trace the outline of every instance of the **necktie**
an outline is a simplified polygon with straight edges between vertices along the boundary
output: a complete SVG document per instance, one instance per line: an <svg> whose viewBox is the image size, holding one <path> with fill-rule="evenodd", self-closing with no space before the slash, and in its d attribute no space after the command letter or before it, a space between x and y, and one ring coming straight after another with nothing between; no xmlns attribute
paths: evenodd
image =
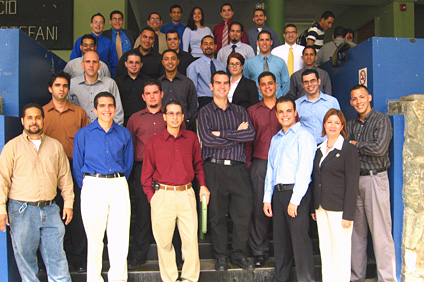
<svg viewBox="0 0 424 282"><path fill-rule="evenodd" d="M212 78L212 76L216 71L215 65L214 64L212 60L210 62L210 66L211 76Z"/></svg>
<svg viewBox="0 0 424 282"><path fill-rule="evenodd" d="M267 60L267 56L265 56L264 59L263 67L263 71L269 71L269 68Z"/></svg>
<svg viewBox="0 0 424 282"><path fill-rule="evenodd" d="M228 45L228 25L227 21L224 21L224 26L222 40L222 47L224 47L224 46Z"/></svg>
<svg viewBox="0 0 424 282"><path fill-rule="evenodd" d="M293 47L290 47L288 57L287 65L290 77L293 74L294 70L294 62Z"/></svg>
<svg viewBox="0 0 424 282"><path fill-rule="evenodd" d="M118 61L121 58L122 54L122 44L121 39L119 33L120 32L117 32L116 39L116 49L118 57Z"/></svg>
<svg viewBox="0 0 424 282"><path fill-rule="evenodd" d="M232 52L230 53L235 53L235 50L237 46L236 45L232 45L231 48L232 48Z"/></svg>
<svg viewBox="0 0 424 282"><path fill-rule="evenodd" d="M260 50L258 45L257 48L256 53L257 55L260 54ZM262 30L262 29L260 26L258 29L258 35Z"/></svg>

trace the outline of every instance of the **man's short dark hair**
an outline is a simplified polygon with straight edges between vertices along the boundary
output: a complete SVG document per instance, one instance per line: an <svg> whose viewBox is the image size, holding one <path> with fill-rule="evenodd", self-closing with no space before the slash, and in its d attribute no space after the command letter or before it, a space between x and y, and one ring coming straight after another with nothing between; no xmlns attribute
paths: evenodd
<svg viewBox="0 0 424 282"><path fill-rule="evenodd" d="M319 79L319 75L317 71L314 69L306 69L306 70L302 72L301 77L302 83L303 81L303 77L311 74L315 74L317 80Z"/></svg>
<svg viewBox="0 0 424 282"><path fill-rule="evenodd" d="M169 13L172 13L172 9L177 8L179 8L182 14L183 11L181 6L177 4L175 4L171 6L169 10Z"/></svg>
<svg viewBox="0 0 424 282"><path fill-rule="evenodd" d="M112 98L114 107L116 107L116 103L115 98L111 93L104 91L105 92L101 92L96 95L94 99L94 107L96 110L98 106L98 102L99 98L105 97L108 98Z"/></svg>
<svg viewBox="0 0 424 282"><path fill-rule="evenodd" d="M230 6L231 10L234 11L233 6L229 3L226 3L222 4L220 8L220 12L222 12L223 7L226 6Z"/></svg>
<svg viewBox="0 0 424 282"><path fill-rule="evenodd" d="M157 12L152 12L148 15L147 20L149 21L152 15L157 14L158 15L160 20L161 20L161 15Z"/></svg>
<svg viewBox="0 0 424 282"><path fill-rule="evenodd" d="M146 80L143 86L143 92L142 92L144 95L144 88L147 86L151 86L149 85L153 86L156 85L159 89L159 91L163 91L162 90L161 82L160 81L156 79L151 78Z"/></svg>
<svg viewBox="0 0 424 282"><path fill-rule="evenodd" d="M258 83L260 84L261 77L262 78L267 76L271 76L274 82L276 82L276 78L274 74L272 72L268 71L265 71L261 73L258 77Z"/></svg>
<svg viewBox="0 0 424 282"><path fill-rule="evenodd" d="M270 32L267 30L262 30L262 31L258 33L257 41L258 40L259 40L260 35L264 34L268 34L271 40L273 40L272 37L271 32Z"/></svg>
<svg viewBox="0 0 424 282"><path fill-rule="evenodd" d="M358 85L354 85L351 89L350 92L355 91L353 90L358 90L362 88L362 89L366 90L366 91L369 95L369 91L368 88L364 85L356 84Z"/></svg>
<svg viewBox="0 0 424 282"><path fill-rule="evenodd" d="M48 85L50 87L54 86L53 85L53 84L57 78L63 78L67 80L69 88L70 86L70 82L71 76L67 73L61 70L54 73L53 72L49 78Z"/></svg>
<svg viewBox="0 0 424 282"><path fill-rule="evenodd" d="M244 29L243 25L239 22L232 22L229 27L229 30L231 30L231 27L234 25L239 25L241 29L241 33L242 31L243 33Z"/></svg>
<svg viewBox="0 0 424 282"><path fill-rule="evenodd" d="M166 53L170 52L174 53L177 57L178 59L178 55L176 51L171 49L166 49L168 50L163 51L162 56L162 61L165 54Z"/></svg>
<svg viewBox="0 0 424 282"><path fill-rule="evenodd" d="M85 39L89 39L93 40L95 46L97 46L97 38L91 34L86 34L82 36L81 39L81 45L83 45L84 38Z"/></svg>
<svg viewBox="0 0 424 282"><path fill-rule="evenodd" d="M21 118L24 118L26 114L26 110L30 108L36 108L40 110L41 111L41 115L44 119L44 111L42 107L37 103L31 103L27 104L23 106Z"/></svg>
<svg viewBox="0 0 424 282"><path fill-rule="evenodd" d="M111 12L110 15L110 19L111 21L114 14L118 14L121 15L121 16L123 20L124 16L122 12L118 10L115 10Z"/></svg>
<svg viewBox="0 0 424 282"><path fill-rule="evenodd" d="M145 31L147 30L152 32L155 33L155 32L151 27L147 26L145 27L140 31L140 35Z"/></svg>
<svg viewBox="0 0 424 282"><path fill-rule="evenodd" d="M317 55L316 50L312 45L308 45L307 47L306 45L302 52L302 55L304 55L305 51L308 49L310 49L314 51L315 57Z"/></svg>
<svg viewBox="0 0 424 282"><path fill-rule="evenodd" d="M167 113L167 109L168 105L177 105L181 107L181 111L182 111L182 107L181 103L176 100L171 100L165 105L164 110L165 110L165 114Z"/></svg>
<svg viewBox="0 0 424 282"><path fill-rule="evenodd" d="M343 38L345 37L347 33L345 28L341 26L337 26L334 30L333 34L334 38L334 39L338 37L343 37Z"/></svg>
<svg viewBox="0 0 424 282"><path fill-rule="evenodd" d="M260 11L263 12L264 16L266 16L266 14L264 10L260 8L256 8L253 12L252 16L253 14L253 17L256 11Z"/></svg>
<svg viewBox="0 0 424 282"><path fill-rule="evenodd" d="M91 24L93 21L94 17L99 16L103 18L103 22L105 23L105 18L101 13L98 13L94 14L91 18Z"/></svg>
<svg viewBox="0 0 424 282"><path fill-rule="evenodd" d="M179 40L180 38L179 32L175 29L171 29L167 31L166 34L166 39L168 39L168 34L172 34L176 33Z"/></svg>
<svg viewBox="0 0 424 282"><path fill-rule="evenodd" d="M213 39L214 43L215 44L216 44L216 40L213 36L209 35L207 35L203 37L201 41L201 44L203 44L204 39L209 38Z"/></svg>
<svg viewBox="0 0 424 282"><path fill-rule="evenodd" d="M286 29L290 27L292 27L296 29L296 33L297 32L297 28L296 25L292 24L287 24L284 28L284 33Z"/></svg>
<svg viewBox="0 0 424 282"><path fill-rule="evenodd" d="M293 106L293 109L296 110L296 104L294 100L291 96L287 95L284 95L277 99L275 107L278 107L276 106L280 103L289 102L291 102Z"/></svg>
<svg viewBox="0 0 424 282"><path fill-rule="evenodd" d="M227 79L230 79L230 77L228 73L222 70L218 70L220 71L217 71L213 74L211 76L211 84L214 84L214 79L215 75L225 75L229 78Z"/></svg>
<svg viewBox="0 0 424 282"><path fill-rule="evenodd" d="M327 20L329 17L333 17L331 18L335 19L335 16L333 12L331 11L326 11L321 15L321 19Z"/></svg>
<svg viewBox="0 0 424 282"><path fill-rule="evenodd" d="M135 51L132 51L132 50L128 53L126 61L128 61L129 56L137 56L139 57L141 62L143 62L143 56L139 53Z"/></svg>

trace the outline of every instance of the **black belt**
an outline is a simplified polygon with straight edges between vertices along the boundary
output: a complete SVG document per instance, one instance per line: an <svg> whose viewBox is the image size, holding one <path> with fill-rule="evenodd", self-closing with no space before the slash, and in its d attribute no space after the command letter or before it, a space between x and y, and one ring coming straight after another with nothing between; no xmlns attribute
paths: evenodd
<svg viewBox="0 0 424 282"><path fill-rule="evenodd" d="M234 160L218 159L212 158L208 158L207 161L214 163L226 165L232 165L243 164L243 162L236 161Z"/></svg>
<svg viewBox="0 0 424 282"><path fill-rule="evenodd" d="M278 184L274 186L274 190L282 192L280 191L292 191L294 187L294 184Z"/></svg>
<svg viewBox="0 0 424 282"><path fill-rule="evenodd" d="M28 206L29 205L40 207L44 207L49 206L54 203L54 200L49 200L51 201L43 201L31 202L27 202Z"/></svg>
<svg viewBox="0 0 424 282"><path fill-rule="evenodd" d="M360 176L364 176L375 175L381 172L383 172L387 170L386 168L380 168L382 169L371 170L361 169L360 172Z"/></svg>
<svg viewBox="0 0 424 282"><path fill-rule="evenodd" d="M104 175L99 173L92 174L88 173L84 173L84 176L89 176L101 178L117 178L126 176L122 173L118 173L108 174Z"/></svg>

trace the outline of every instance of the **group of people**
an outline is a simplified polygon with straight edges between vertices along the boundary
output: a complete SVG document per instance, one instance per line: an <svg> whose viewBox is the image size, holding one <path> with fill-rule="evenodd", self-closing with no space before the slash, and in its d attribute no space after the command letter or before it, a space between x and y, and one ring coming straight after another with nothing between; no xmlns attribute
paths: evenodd
<svg viewBox="0 0 424 282"><path fill-rule="evenodd" d="M387 170L390 165L387 151L393 132L387 115L375 111L371 106L372 97L365 86L357 85L350 90L351 104L359 114L347 123L332 90L328 73L317 67L316 58L324 49L323 34L334 22L334 14L328 11L309 29L306 47L296 44L298 33L295 25L289 23L284 29L285 44L280 46L276 33L265 25L266 17L263 10L254 10L253 19L257 26L245 33L243 25L232 20L233 7L227 3L221 6L222 22L211 31L204 24L203 10L198 7L193 8L186 28L181 24L182 8L175 4L170 9L171 23L163 26L159 13L151 13L139 37L123 28L123 14L115 10L110 15L111 30L103 32L105 20L101 14L94 14L91 20L92 33L78 38L66 69L51 75L47 88L53 98L47 105L27 104L22 111L23 134L6 143L0 157L0 231L9 225L17 265L23 281L38 281L37 251L39 247L49 278L54 281L70 281L68 262L77 271L87 271L87 281L101 281L103 239L106 231L110 266L108 281L127 281L128 269L134 269L146 262L152 233L156 241L162 282L198 281L200 273L198 242L197 197L208 204L213 253L216 271L227 271L229 262L246 270L264 266L270 253L268 234L272 220L275 263L275 281L288 281L294 261L298 281L315 281L311 239L308 234L310 218L317 220L323 281L365 281L368 226L371 232L380 281L396 281L394 247L391 231L389 189ZM182 244L182 270L179 276L175 252L177 230ZM232 244L228 250L227 214L233 221ZM135 222L130 226L131 211L130 192L135 196ZM65 224L71 247L64 250ZM130 229L133 241L129 249ZM63 197L56 197L57 187ZM347 35L340 27L337 32Z"/></svg>

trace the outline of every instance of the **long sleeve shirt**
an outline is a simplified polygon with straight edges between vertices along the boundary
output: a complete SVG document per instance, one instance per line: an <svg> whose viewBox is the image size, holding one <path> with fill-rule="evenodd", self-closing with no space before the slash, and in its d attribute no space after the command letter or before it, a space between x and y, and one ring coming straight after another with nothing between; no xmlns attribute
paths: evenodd
<svg viewBox="0 0 424 282"><path fill-rule="evenodd" d="M295 205L299 205L308 188L309 184L311 180L311 176L316 149L316 143L314 138L311 133L298 122L285 132L281 130L272 138L268 158L267 170L266 174L263 203L271 203L275 184L294 184L293 193L290 202Z"/></svg>
<svg viewBox="0 0 424 282"><path fill-rule="evenodd" d="M285 62L287 66L290 48L292 47L293 56L294 62L294 71L293 73L303 68L304 66L304 62L302 59L302 54L304 47L295 43L291 46L287 43L284 44L273 49L272 48L271 54L272 54L281 58L285 61Z"/></svg>
<svg viewBox="0 0 424 282"><path fill-rule="evenodd" d="M105 175L116 173L123 173L128 180L132 169L134 157L134 153L131 134L127 129L119 125L114 122L112 126L106 133L97 120L77 132L74 139L73 162L73 174L80 188L82 187L83 177L84 173L94 174L97 173Z"/></svg>
<svg viewBox="0 0 424 282"><path fill-rule="evenodd" d="M0 214L7 214L6 209L6 203L7 199L30 202L53 200L57 193L57 188L61 189L61 194L64 200L64 208L72 208L74 199L73 184L71 172L68 159L60 142L44 134L40 135L41 143L38 150L25 132L9 141L3 148L0 158Z"/></svg>
<svg viewBox="0 0 424 282"><path fill-rule="evenodd" d="M203 145L202 152L202 156L204 160L209 158L222 159L228 159L241 162L246 162L246 156L244 150L244 143L254 140L255 132L249 119L246 111L243 107L229 103L225 110L220 109L212 100L212 102L201 108L199 112L199 133L200 139ZM238 126L243 122L248 122L249 124L248 129L242 130L237 130ZM220 137L215 136L211 131L220 131Z"/></svg>
<svg viewBox="0 0 424 282"><path fill-rule="evenodd" d="M123 108L124 114L124 120L127 121L131 115L145 108L146 108L146 104L142 97L142 93L144 92L144 84L148 77L140 73L135 79L131 78L126 72L126 74L115 78L116 83L118 87Z"/></svg>
<svg viewBox="0 0 424 282"><path fill-rule="evenodd" d="M63 70L64 72L68 73L71 77L71 78L84 75L84 70L82 69L81 64L83 62L83 58L82 57L78 57L68 62ZM102 61L100 61L100 68L98 71L99 75L104 76L111 77L111 75L107 64Z"/></svg>
<svg viewBox="0 0 424 282"><path fill-rule="evenodd" d="M190 183L196 176L201 186L205 186L205 177L203 169L203 165L204 161L201 157L200 145L196 133L181 129L177 137L172 136L167 130L163 130L161 133L151 138L146 147L142 170L141 181L143 189L147 196L149 203L154 193L152 186L153 181L172 186L180 186Z"/></svg>
<svg viewBox="0 0 424 282"><path fill-rule="evenodd" d="M184 51L188 52L191 50L190 54L197 58L202 56L204 52L200 49L201 41L205 35L209 35L213 36L212 32L209 27L199 28L195 30L191 30L190 28L186 27L184 33L182 37L183 49Z"/></svg>

